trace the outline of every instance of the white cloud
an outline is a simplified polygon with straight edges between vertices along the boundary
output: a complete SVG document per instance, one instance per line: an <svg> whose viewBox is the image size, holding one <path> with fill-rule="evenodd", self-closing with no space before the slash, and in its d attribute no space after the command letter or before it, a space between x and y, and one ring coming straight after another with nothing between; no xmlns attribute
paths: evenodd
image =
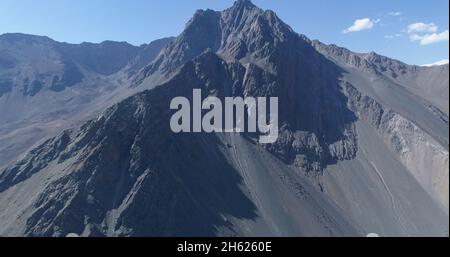
<svg viewBox="0 0 450 257"><path fill-rule="evenodd" d="M449 41L449 29L442 32L438 32L438 27L433 23L427 23L419 22L415 23L409 25L405 31L409 34L409 37L412 42L418 42L422 45L427 45L442 42Z"/></svg>
<svg viewBox="0 0 450 257"><path fill-rule="evenodd" d="M449 41L449 30L447 30L440 33L425 34L423 35L414 34L410 35L410 40L413 41L420 41L418 42L422 45L427 45L442 42Z"/></svg>
<svg viewBox="0 0 450 257"><path fill-rule="evenodd" d="M392 35L385 35L384 38L389 39L397 38L403 36L400 34L394 34Z"/></svg>
<svg viewBox="0 0 450 257"><path fill-rule="evenodd" d="M389 12L388 15L391 16L399 16L403 13L396 11L391 11L393 12Z"/></svg>
<svg viewBox="0 0 450 257"><path fill-rule="evenodd" d="M343 30L342 33L347 34L345 33L357 32L359 31L372 29L374 25L380 21L379 19L375 20L372 20L368 18L365 18L361 19L357 19L352 26L348 27L348 28Z"/></svg>
<svg viewBox="0 0 450 257"><path fill-rule="evenodd" d="M421 65L422 66L429 67L433 66L437 66L442 65L449 64L449 60L447 59L445 59L434 63Z"/></svg>
<svg viewBox="0 0 450 257"><path fill-rule="evenodd" d="M437 32L438 28L434 23L426 23L418 22L420 23L416 23L408 25L407 31L409 34L416 33L433 33Z"/></svg>

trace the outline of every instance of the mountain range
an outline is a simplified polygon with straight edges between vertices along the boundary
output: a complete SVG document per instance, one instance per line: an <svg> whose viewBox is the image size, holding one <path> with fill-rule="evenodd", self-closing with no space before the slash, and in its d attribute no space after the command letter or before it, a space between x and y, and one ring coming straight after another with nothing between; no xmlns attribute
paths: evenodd
<svg viewBox="0 0 450 257"><path fill-rule="evenodd" d="M168 38L155 41L151 43L137 47L124 42L118 42L106 41L100 44L84 43L77 45L57 42L45 37L20 34L5 34L0 36L0 110L0 166L11 161L41 139L52 135L59 130L86 118L90 114L106 105L98 103L106 101L121 90L120 85L126 84L129 79L144 66L155 58L161 49L172 39Z"/></svg>
<svg viewBox="0 0 450 257"><path fill-rule="evenodd" d="M327 45L295 32L272 11L260 9L248 0L239 0L224 11L198 10L178 37L159 40L139 47L117 42L70 44L56 42L48 38L18 34L0 35L0 166L0 236L64 236L72 232L84 236L364 236L372 232L384 236L449 236L449 165L448 134L449 64L427 67L413 66L373 53L361 54L333 45ZM258 144L256 135L248 133L173 133L170 128L170 100L179 95L192 99L192 89L201 89L204 97L278 97L280 130L277 142L266 145Z"/></svg>

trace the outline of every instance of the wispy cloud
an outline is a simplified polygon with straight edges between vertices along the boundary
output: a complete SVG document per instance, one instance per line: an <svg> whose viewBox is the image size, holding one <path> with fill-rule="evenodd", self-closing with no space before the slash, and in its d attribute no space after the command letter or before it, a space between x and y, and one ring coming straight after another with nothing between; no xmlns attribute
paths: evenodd
<svg viewBox="0 0 450 257"><path fill-rule="evenodd" d="M380 21L379 19L375 20L373 20L369 18L362 18L364 19L359 19L355 20L354 24L351 26L343 30L342 33L347 34L347 33L356 32L364 30L368 30L373 28L375 24L379 22Z"/></svg>
<svg viewBox="0 0 450 257"><path fill-rule="evenodd" d="M397 11L393 11L386 13L390 16L400 16L403 14L401 12Z"/></svg>
<svg viewBox="0 0 450 257"><path fill-rule="evenodd" d="M408 25L407 31L409 34L416 33L432 33L437 32L438 28L434 23L426 23L418 22L420 23L415 23Z"/></svg>
<svg viewBox="0 0 450 257"><path fill-rule="evenodd" d="M427 23L419 22L408 25L406 31L409 35L410 40L413 42L418 42L422 45L428 45L436 43L449 41L449 29L442 32L438 32L438 27L433 23Z"/></svg>
<svg viewBox="0 0 450 257"><path fill-rule="evenodd" d="M402 36L401 34L394 34L392 35L385 35L384 38L389 39L398 38Z"/></svg>

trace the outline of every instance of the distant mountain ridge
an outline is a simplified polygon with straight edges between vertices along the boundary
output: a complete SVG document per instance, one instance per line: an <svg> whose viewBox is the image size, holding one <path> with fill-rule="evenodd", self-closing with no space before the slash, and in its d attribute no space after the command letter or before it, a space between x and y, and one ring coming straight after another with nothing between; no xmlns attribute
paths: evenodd
<svg viewBox="0 0 450 257"><path fill-rule="evenodd" d="M311 43L318 51L335 60L344 64L358 69L364 71L386 76L418 96L422 98L448 115L449 97L448 77L449 67L448 63L442 65L427 67L415 65L409 65L397 60L382 56L373 52L365 54L360 54L354 53L344 48L333 45L326 45L316 40Z"/></svg>
<svg viewBox="0 0 450 257"><path fill-rule="evenodd" d="M73 84L80 83L85 75L80 74L84 72L107 76L118 72L129 64L135 70L140 69L139 65L144 65L152 60L166 44L172 40L172 38L161 39L138 47L125 42L104 41L98 44L91 43L71 44L57 42L47 37L22 34L17 33L13 34L6 34L0 35L0 57L1 71L8 72L18 65L22 62L27 62L30 66L43 59L50 59L63 65L62 69L68 71L61 76L68 77L67 81L63 81L60 89L54 85L53 81L58 81L63 78L52 79L50 88L56 91L62 90L67 86L73 86ZM45 67L39 67L44 74L35 74L39 77L45 74ZM48 64L57 66L58 63ZM41 80L36 82L41 84Z"/></svg>
<svg viewBox="0 0 450 257"><path fill-rule="evenodd" d="M125 90L128 79L147 63L151 61L167 43L171 41L171 38L160 39L149 44L137 47L124 42L105 41L99 44L88 43L76 44L61 43L46 37L15 33L0 35L0 107L1 111L0 116L0 166L11 160L42 138L53 133L61 128L66 128L91 112L105 107L92 107L100 104L101 98L105 98L117 91Z"/></svg>

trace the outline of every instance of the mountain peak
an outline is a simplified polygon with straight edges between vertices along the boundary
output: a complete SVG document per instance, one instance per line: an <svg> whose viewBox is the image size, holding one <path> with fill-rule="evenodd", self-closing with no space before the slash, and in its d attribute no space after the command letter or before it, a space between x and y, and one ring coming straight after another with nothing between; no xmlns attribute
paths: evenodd
<svg viewBox="0 0 450 257"><path fill-rule="evenodd" d="M257 7L249 0L236 0L232 8L252 8Z"/></svg>
<svg viewBox="0 0 450 257"><path fill-rule="evenodd" d="M297 34L271 11L262 9L253 4L250 0L236 0L233 6L223 11L205 10L197 10L193 17L188 21L183 32L175 39L173 44L168 46L156 60L148 65L136 78L133 83L134 86L142 83L144 79L155 73L158 69L161 74L167 77L177 69L174 68L201 54L208 48L213 52L217 53L225 59L236 60L251 56L258 59L264 59L272 54L275 50L278 47L289 38L294 40L290 43L294 42Z"/></svg>

